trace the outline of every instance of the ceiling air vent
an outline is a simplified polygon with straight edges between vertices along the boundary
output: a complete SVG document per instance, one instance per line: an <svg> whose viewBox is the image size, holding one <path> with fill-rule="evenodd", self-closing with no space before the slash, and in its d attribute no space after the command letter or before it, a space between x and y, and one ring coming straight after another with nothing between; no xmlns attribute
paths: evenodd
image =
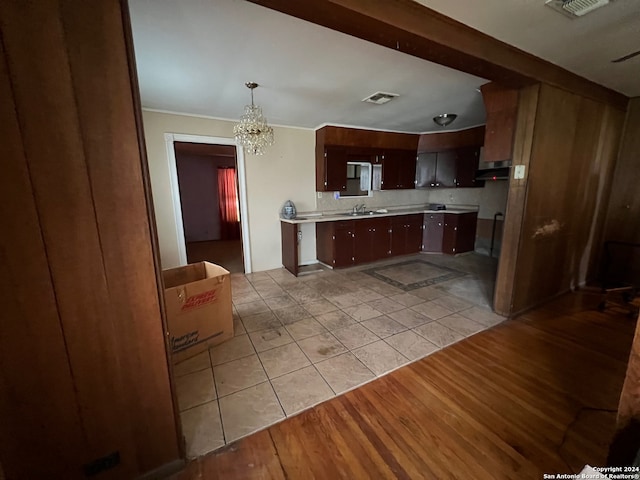
<svg viewBox="0 0 640 480"><path fill-rule="evenodd" d="M373 103L377 105L381 105L386 103L390 101L394 98L400 96L397 94L385 92L377 92L367 97L362 100L364 102Z"/></svg>
<svg viewBox="0 0 640 480"><path fill-rule="evenodd" d="M571 18L580 17L590 12L606 5L610 3L610 0L546 0L545 5L546 5L556 10Z"/></svg>

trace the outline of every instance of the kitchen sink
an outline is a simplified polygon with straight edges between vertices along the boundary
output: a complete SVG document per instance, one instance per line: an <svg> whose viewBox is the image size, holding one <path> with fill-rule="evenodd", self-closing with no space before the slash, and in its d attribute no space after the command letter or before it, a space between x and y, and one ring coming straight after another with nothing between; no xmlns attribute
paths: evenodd
<svg viewBox="0 0 640 480"><path fill-rule="evenodd" d="M358 212L352 212L340 213L336 215L346 216L350 216L354 217L363 216L373 215L377 212L370 210L372 211Z"/></svg>

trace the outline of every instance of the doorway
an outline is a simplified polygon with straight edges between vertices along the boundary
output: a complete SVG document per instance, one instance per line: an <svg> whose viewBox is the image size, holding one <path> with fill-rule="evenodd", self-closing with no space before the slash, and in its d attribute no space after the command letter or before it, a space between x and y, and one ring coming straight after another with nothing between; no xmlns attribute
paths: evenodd
<svg viewBox="0 0 640 480"><path fill-rule="evenodd" d="M232 139L186 135L165 134L169 159L175 220L176 219L180 260L182 265L202 261L208 261L222 266L232 273L250 273L250 261L246 215L246 192L244 186L244 166L242 151L237 150Z"/></svg>
<svg viewBox="0 0 640 480"><path fill-rule="evenodd" d="M206 261L220 265L233 273L244 273L240 227L240 217L235 146L181 142L174 142L186 251L188 263Z"/></svg>

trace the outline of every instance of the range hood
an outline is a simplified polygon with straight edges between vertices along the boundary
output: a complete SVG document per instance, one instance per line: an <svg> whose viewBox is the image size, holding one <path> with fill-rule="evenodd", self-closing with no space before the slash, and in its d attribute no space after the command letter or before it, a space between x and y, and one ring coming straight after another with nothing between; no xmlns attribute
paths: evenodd
<svg viewBox="0 0 640 480"><path fill-rule="evenodd" d="M511 168L511 161L504 161L502 162L490 162L480 163L481 168L477 170L475 179L478 181L485 181L508 180L510 176Z"/></svg>

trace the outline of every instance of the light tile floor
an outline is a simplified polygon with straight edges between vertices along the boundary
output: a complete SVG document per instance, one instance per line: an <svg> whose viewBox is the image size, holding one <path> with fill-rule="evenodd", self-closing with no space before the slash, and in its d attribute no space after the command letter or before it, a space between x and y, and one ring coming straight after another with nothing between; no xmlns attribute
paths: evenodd
<svg viewBox="0 0 640 480"><path fill-rule="evenodd" d="M176 365L174 369L179 407L189 458L202 455L378 377L505 320L489 310L496 261L475 254L456 257L433 255L418 255L337 271L328 270L296 278L283 269L244 275L232 274L232 285L235 338ZM417 282L443 276L439 266L455 270L463 275L433 285L416 286ZM389 283L362 271L382 266L378 273L389 278ZM411 259L417 262L412 270Z"/></svg>

